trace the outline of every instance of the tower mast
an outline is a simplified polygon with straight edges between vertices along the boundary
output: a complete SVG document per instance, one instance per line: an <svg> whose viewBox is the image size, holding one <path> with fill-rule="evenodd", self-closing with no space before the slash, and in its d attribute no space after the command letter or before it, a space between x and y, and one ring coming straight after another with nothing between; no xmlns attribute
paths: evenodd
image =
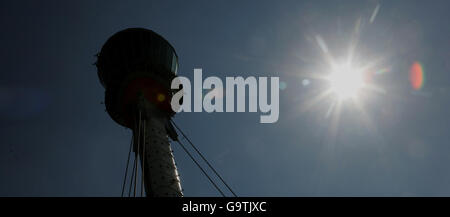
<svg viewBox="0 0 450 217"><path fill-rule="evenodd" d="M147 196L154 197L183 197L178 172L175 163L174 158L170 144L167 131L171 125L168 118L153 104L141 97L138 106L138 110L141 116L138 120L140 124L138 122L138 129L133 129L134 137L134 151L137 152L140 158L145 190Z"/></svg>
<svg viewBox="0 0 450 217"><path fill-rule="evenodd" d="M134 166L135 186L134 192L136 193L137 174L140 173L143 179L146 195L150 197L178 197L183 196L178 173L169 141L169 136L173 141L177 140L177 135L169 120L175 114L172 110L170 104L173 93L170 87L172 79L176 77L178 65L178 58L173 47L161 36L150 30L139 28L131 28L120 31L109 38L102 48L96 64L100 81L105 88L105 105L108 113L115 122L133 130L133 151L140 160L140 172L136 162Z"/></svg>

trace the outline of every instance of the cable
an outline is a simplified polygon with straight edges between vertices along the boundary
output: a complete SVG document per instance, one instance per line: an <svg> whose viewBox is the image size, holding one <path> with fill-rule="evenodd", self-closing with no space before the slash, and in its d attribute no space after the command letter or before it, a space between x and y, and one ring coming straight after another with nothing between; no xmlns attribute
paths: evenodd
<svg viewBox="0 0 450 217"><path fill-rule="evenodd" d="M130 143L130 146L128 156L126 167L124 179L122 188L121 197L125 196L124 195L124 191L126 183L128 171L129 164L131 152L131 151L134 137L133 135Z"/></svg>
<svg viewBox="0 0 450 217"><path fill-rule="evenodd" d="M206 163L210 168L222 182L235 197L237 197L237 196L233 190L231 188L224 180L214 168L207 160L203 155L195 146L191 141L183 132L175 123L171 118L170 120L178 130L179 131L180 131L183 136L190 144L194 149L201 157Z"/></svg>
<svg viewBox="0 0 450 217"><path fill-rule="evenodd" d="M134 157L133 166L131 177L130 184L129 188L128 197L131 197L131 190L133 185L133 181L135 172L135 164L136 166L135 162L136 160Z"/></svg>
<svg viewBox="0 0 450 217"><path fill-rule="evenodd" d="M129 189L128 196L129 198L131 195L131 191L133 183L134 176L135 172L135 167L136 163L135 165L136 157L135 159L134 157L132 165L133 163L132 173L131 173ZM132 134L133 143L133 147L135 146L135 142L134 144L136 138L135 137L136 132L133 129L133 136ZM134 122L134 129L137 129L137 119L135 115ZM131 146L130 148L130 154L131 152Z"/></svg>
<svg viewBox="0 0 450 217"><path fill-rule="evenodd" d="M143 151L141 156L142 164L141 183L141 195L139 196L143 197L144 183L145 161L146 156L145 155L145 149L146 145L145 141L146 135L146 122L144 118L143 123L143 146L142 144Z"/></svg>
<svg viewBox="0 0 450 217"><path fill-rule="evenodd" d="M136 161L134 162L136 163L135 168L136 169L134 185L134 197L136 197L136 193L138 172L138 164L137 160L138 158L138 154L140 150L140 146L141 128L141 112L139 109L139 114L138 131L138 140L137 149L135 151L135 157Z"/></svg>
<svg viewBox="0 0 450 217"><path fill-rule="evenodd" d="M191 159L203 173L209 180L213 185L220 193L223 197L227 197L225 195L220 189L214 182L206 172L194 158L191 154L180 141L177 140L178 143L188 155Z"/></svg>

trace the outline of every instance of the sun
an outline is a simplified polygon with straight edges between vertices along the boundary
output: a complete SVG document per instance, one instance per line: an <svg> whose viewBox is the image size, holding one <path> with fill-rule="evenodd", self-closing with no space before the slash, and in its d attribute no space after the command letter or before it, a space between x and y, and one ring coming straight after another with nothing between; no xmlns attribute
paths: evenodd
<svg viewBox="0 0 450 217"><path fill-rule="evenodd" d="M339 64L341 65L336 65L332 67L330 75L326 78L329 80L331 87L331 91L333 92L342 100L350 98L356 98L360 89L362 89L364 85L364 82L361 71L349 64Z"/></svg>

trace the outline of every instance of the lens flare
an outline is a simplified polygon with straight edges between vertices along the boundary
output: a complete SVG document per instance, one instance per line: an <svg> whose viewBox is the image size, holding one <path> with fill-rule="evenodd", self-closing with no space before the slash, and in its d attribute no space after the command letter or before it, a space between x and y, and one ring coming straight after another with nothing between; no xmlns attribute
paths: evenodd
<svg viewBox="0 0 450 217"><path fill-rule="evenodd" d="M418 62L417 61L413 63L410 69L409 77L411 86L415 90L420 90L423 86L425 81L425 77L424 72L422 65Z"/></svg>

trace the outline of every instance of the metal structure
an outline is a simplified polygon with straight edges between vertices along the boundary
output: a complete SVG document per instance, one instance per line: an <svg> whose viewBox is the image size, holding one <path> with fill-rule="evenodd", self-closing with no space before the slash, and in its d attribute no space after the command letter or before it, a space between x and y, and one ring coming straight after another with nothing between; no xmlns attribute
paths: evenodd
<svg viewBox="0 0 450 217"><path fill-rule="evenodd" d="M141 195L144 188L147 197L179 197L183 196L179 177L169 141L169 137L177 142L177 134L170 121L174 113L171 108L170 103L173 93L170 88L171 80L176 77L178 65L178 57L173 47L161 36L150 30L139 28L131 28L118 32L109 38L100 51L96 65L99 78L105 89L105 103L106 109L111 118L117 123L132 130L133 134L132 145L135 157L130 183L134 183L134 193L136 197L136 185L139 171L141 178ZM139 166L136 159L140 159ZM130 193L132 185L130 185Z"/></svg>

